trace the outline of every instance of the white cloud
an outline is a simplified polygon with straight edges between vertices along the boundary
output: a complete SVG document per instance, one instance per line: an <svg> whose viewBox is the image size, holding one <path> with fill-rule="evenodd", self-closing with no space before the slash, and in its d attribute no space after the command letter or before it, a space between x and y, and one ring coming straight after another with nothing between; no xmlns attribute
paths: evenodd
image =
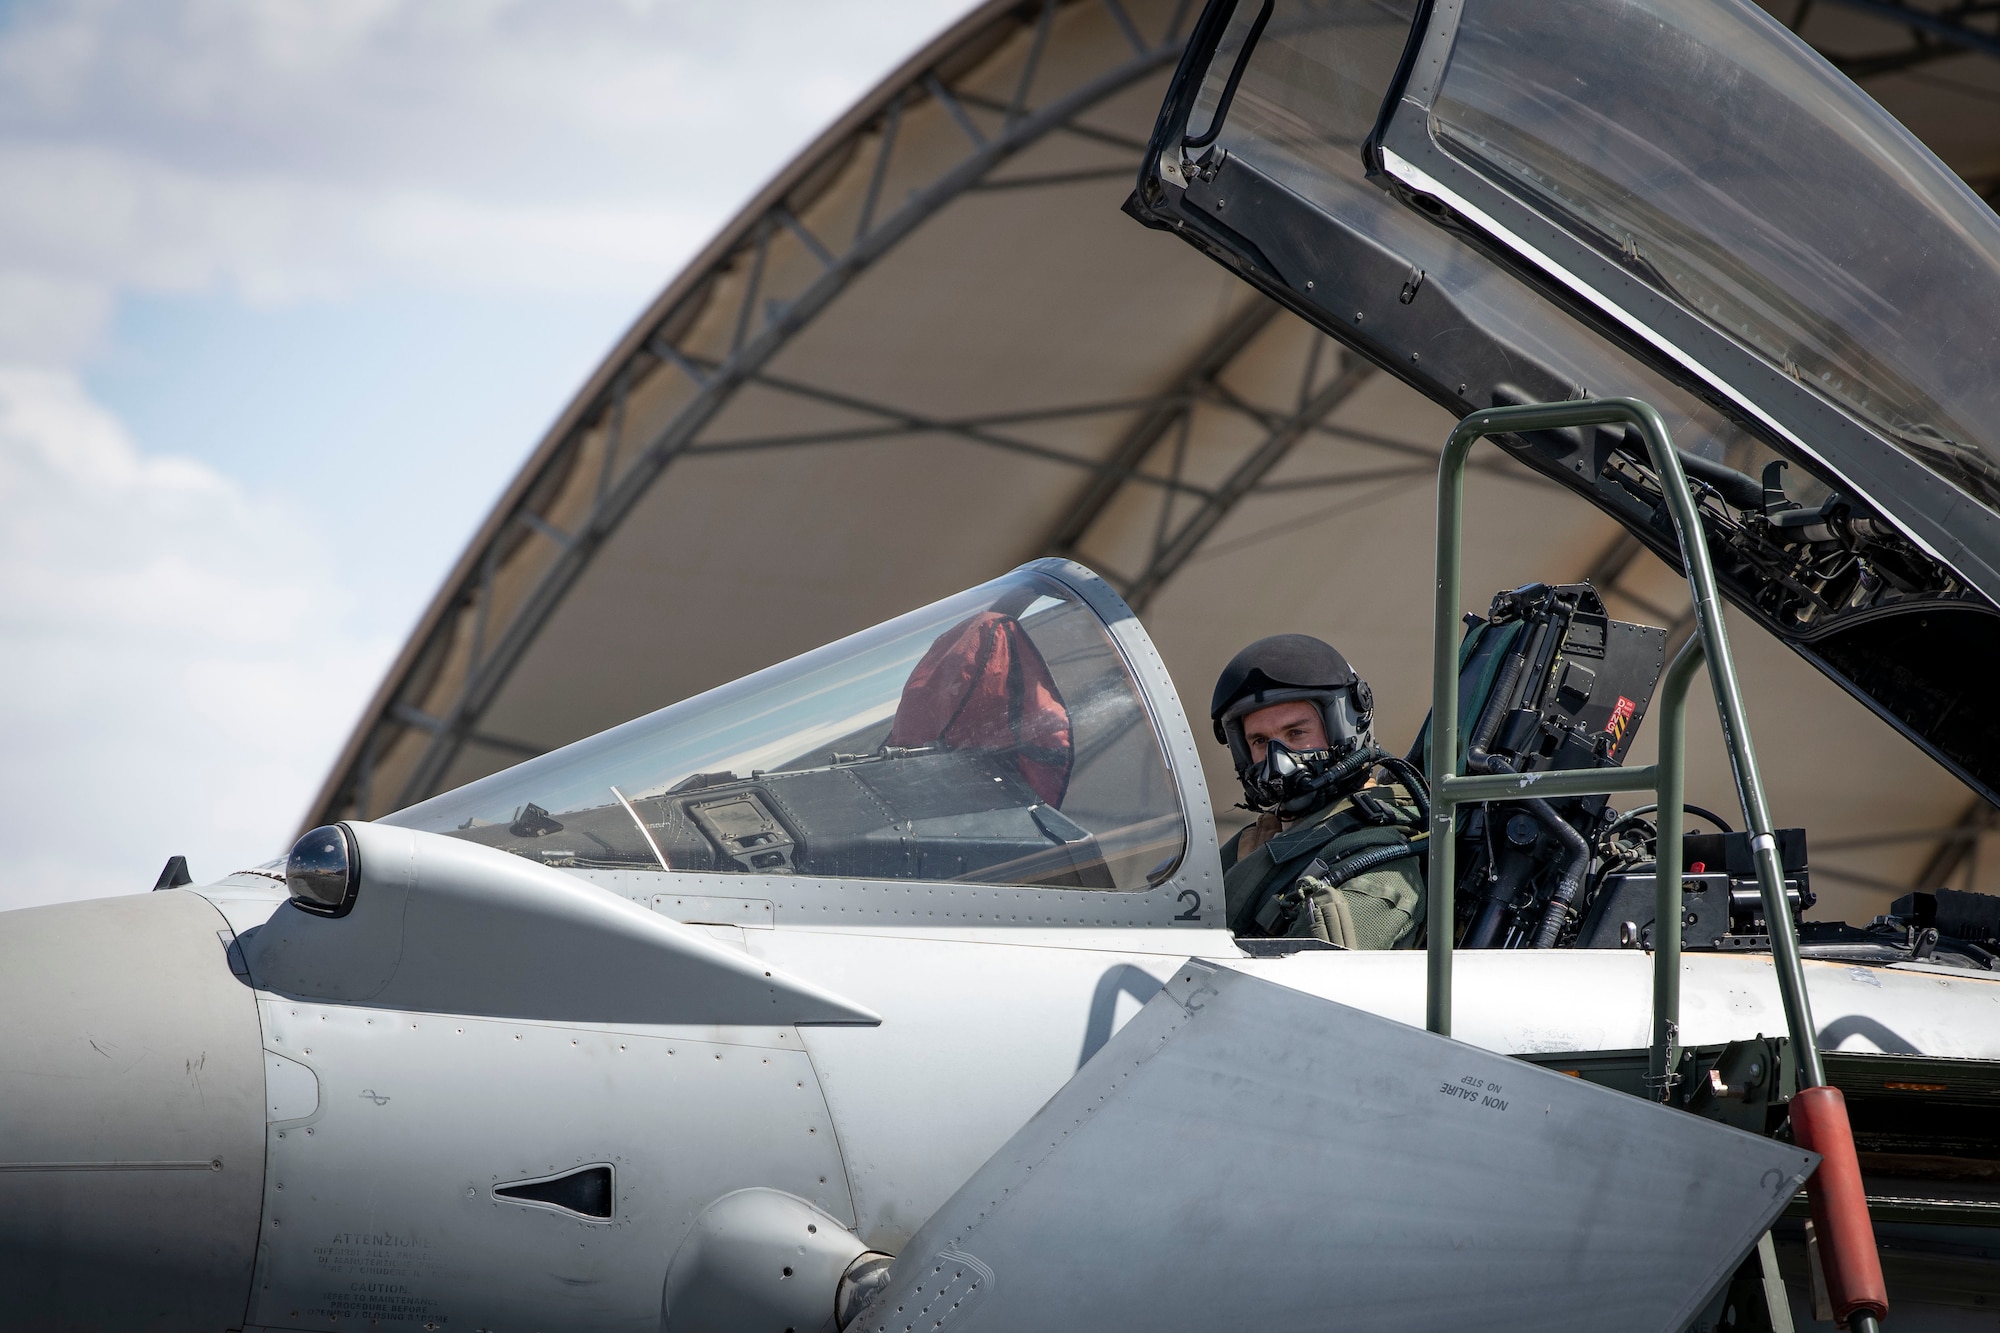
<svg viewBox="0 0 2000 1333"><path fill-rule="evenodd" d="M280 849L380 668L386 645L358 639L344 628L344 608L329 584L326 553L309 524L281 503L255 498L197 462L145 457L69 375L13 368L0 375L0 590L0 727L9 737L9 761L0 771L0 842L6 849L0 906L145 887L169 854L182 853L209 879Z"/></svg>
<svg viewBox="0 0 2000 1333"><path fill-rule="evenodd" d="M68 365L96 342L111 315L115 293L111 284L86 277L75 277L44 269L10 266L0 258L0 360L18 360L37 365ZM0 244L0 257L5 254L4 244Z"/></svg>
<svg viewBox="0 0 2000 1333"><path fill-rule="evenodd" d="M331 295L382 280L485 291L656 288L800 143L960 8L949 0L890 0L844 5L787 0L737 6L534 0L441 4L396 0L304 6L285 0L91 0L18 5L0 31L0 291L35 280L71 291L67 324L45 332L0 318L0 356L58 365L82 352L119 291L192 291L220 287L264 303Z"/></svg>
<svg viewBox="0 0 2000 1333"><path fill-rule="evenodd" d="M139 295L192 295L256 309L411 290L479 295L486 319L501 301L580 293L635 311L786 159L870 84L967 6L969 0L765 0L752 4L626 0L20 0L0 16L0 344L0 735L0 907L147 888L168 854L187 853L202 880L280 851L396 645L379 631L355 630L353 567L340 564L330 514L278 500L284 469L263 468L265 492L161 448L88 397L80 372L104 349L121 303ZM407 411L418 422L483 390L473 366ZM339 520L395 560L396 525L350 508ZM153 425L182 442L230 413L227 402ZM519 443L461 482L481 496L499 485Z"/></svg>

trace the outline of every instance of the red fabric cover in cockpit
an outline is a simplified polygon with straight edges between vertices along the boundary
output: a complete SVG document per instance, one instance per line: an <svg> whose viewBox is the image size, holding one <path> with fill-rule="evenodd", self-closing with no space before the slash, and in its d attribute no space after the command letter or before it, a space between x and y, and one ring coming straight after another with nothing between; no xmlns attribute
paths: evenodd
<svg viewBox="0 0 2000 1333"><path fill-rule="evenodd" d="M900 748L940 744L948 748L1012 752L1024 780L1049 806L1061 806L1072 768L1072 734L1068 710L1042 656L1016 618L990 611L975 615L939 636L907 679L886 744Z"/></svg>

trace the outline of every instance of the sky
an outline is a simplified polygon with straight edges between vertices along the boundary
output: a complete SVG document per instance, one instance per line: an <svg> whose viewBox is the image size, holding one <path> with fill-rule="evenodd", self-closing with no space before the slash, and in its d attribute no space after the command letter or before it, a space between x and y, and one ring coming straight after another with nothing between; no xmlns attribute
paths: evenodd
<svg viewBox="0 0 2000 1333"><path fill-rule="evenodd" d="M280 854L390 660L490 504L576 388L647 303L753 193L838 113L970 5L961 0L0 0L0 516L0 909L150 889L169 855L186 855L198 883Z"/></svg>

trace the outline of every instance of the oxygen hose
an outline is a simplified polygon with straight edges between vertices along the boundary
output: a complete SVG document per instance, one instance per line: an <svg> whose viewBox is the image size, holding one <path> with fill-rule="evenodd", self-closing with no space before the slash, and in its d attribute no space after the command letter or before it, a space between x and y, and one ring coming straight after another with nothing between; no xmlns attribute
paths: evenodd
<svg viewBox="0 0 2000 1333"><path fill-rule="evenodd" d="M1405 843L1392 843L1362 850L1343 858L1314 875L1309 867L1308 874L1331 887L1338 887L1361 875L1391 862L1422 854L1422 847Z"/></svg>
<svg viewBox="0 0 2000 1333"><path fill-rule="evenodd" d="M1276 938L1289 933L1308 892L1308 884L1337 888L1364 874L1390 863L1423 854L1422 848L1414 843L1404 842L1368 847L1345 856L1330 865L1316 858L1293 886L1277 895L1265 910L1276 913L1267 922L1260 913L1258 924Z"/></svg>
<svg viewBox="0 0 2000 1333"><path fill-rule="evenodd" d="M1350 793L1350 781L1358 776L1363 776L1388 758L1383 751L1372 744L1364 744L1336 763L1312 784L1318 799L1336 799ZM1428 805L1424 802L1424 807L1427 819Z"/></svg>
<svg viewBox="0 0 2000 1333"><path fill-rule="evenodd" d="M1388 754L1377 745L1369 744L1363 746L1328 770L1317 786L1317 790L1337 796L1349 795L1347 784L1353 778L1364 775L1377 767L1385 769L1407 789L1418 811L1420 825L1428 827L1430 812L1428 783L1421 771L1404 758Z"/></svg>
<svg viewBox="0 0 2000 1333"><path fill-rule="evenodd" d="M1429 790L1427 781L1422 772L1406 759L1385 754L1378 749L1378 764L1399 780L1409 792L1418 811L1421 826L1428 829L1430 816Z"/></svg>

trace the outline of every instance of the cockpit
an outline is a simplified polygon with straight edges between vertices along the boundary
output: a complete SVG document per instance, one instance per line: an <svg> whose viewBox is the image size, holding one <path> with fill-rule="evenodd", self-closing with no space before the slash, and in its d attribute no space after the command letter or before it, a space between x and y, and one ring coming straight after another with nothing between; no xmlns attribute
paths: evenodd
<svg viewBox="0 0 2000 1333"><path fill-rule="evenodd" d="M560 868L967 883L1111 891L1142 890L1159 883L1181 862L1187 823L1160 741L1132 671L1104 619L1072 587L1043 573L1017 572L390 816L382 822L458 836Z"/></svg>

